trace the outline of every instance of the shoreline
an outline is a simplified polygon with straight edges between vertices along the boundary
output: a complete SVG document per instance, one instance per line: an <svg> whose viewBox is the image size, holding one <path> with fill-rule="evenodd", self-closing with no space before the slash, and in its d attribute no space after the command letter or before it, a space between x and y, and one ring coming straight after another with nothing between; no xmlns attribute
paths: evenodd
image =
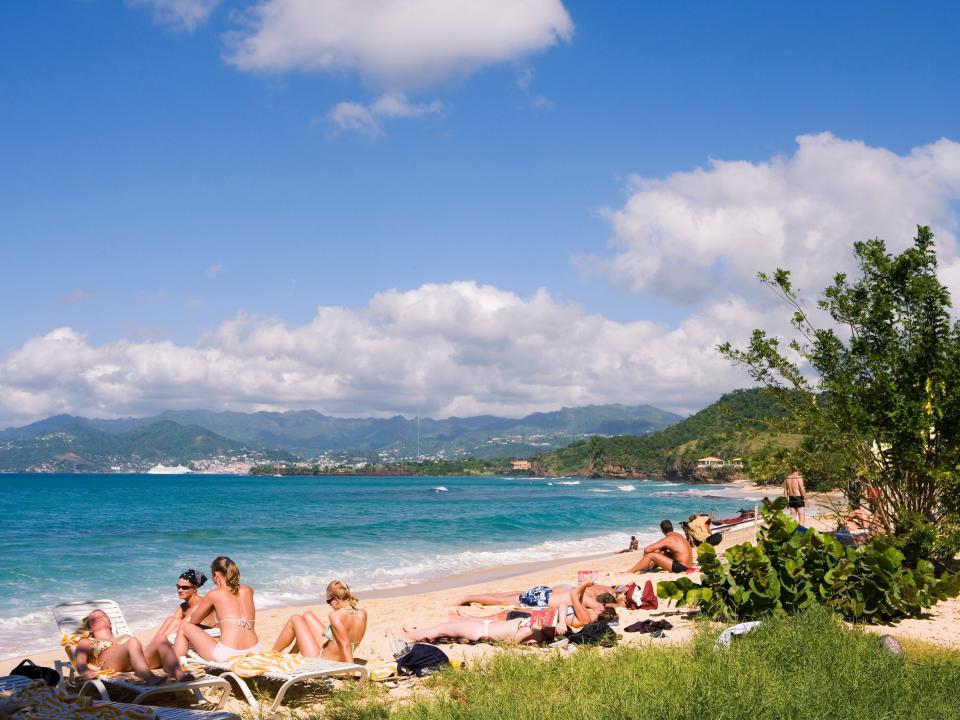
<svg viewBox="0 0 960 720"><path fill-rule="evenodd" d="M641 586L648 580L653 582L684 577L699 581L699 573L679 575L660 571L635 574L626 573L641 556L638 552L587 555L488 567L392 588L358 592L369 617L367 631L355 654L359 660L375 663L392 660L388 637L403 627L426 627L445 620L454 611L468 617L496 612L499 608L455 607L454 602L465 594L514 590L539 585L576 584L578 570L595 570L600 584L613 585L634 582ZM960 600L954 599L936 605L920 618L903 620L892 626L878 626L867 631L891 634L902 639L917 640L946 648L960 648ZM619 610L621 628L642 619L667 619L673 626L666 639L652 640L649 635L631 634L621 636L622 642L628 644L687 644L696 632L696 613L683 608L667 607L662 600L658 610ZM329 610L320 602L271 607L259 610L256 617L256 629L265 648L269 649L289 615L311 610L325 620ZM440 645L450 659L474 662L498 651L494 645ZM827 530L831 501L830 496L811 496L808 508L815 519L807 524ZM754 541L757 527L749 527L727 532L718 548L721 552L732 545ZM48 651L30 653L31 659L39 665L52 666L55 661L65 659L63 650L53 643ZM0 674L5 674L22 660L20 655L0 661ZM227 709L242 711L246 706L234 697ZM133 633L142 640L150 640L153 629ZM743 489L757 491L753 486Z"/></svg>
<svg viewBox="0 0 960 720"><path fill-rule="evenodd" d="M369 602L378 605L391 602L405 604L414 600L452 593L463 594L468 588L474 588L474 592L495 589L510 589L535 585L573 583L576 579L576 571L568 576L570 566L586 569L608 566L612 560L622 560L626 569L637 561L626 562L626 557L637 556L637 553L606 552L568 555L546 559L486 566L442 576L413 581L392 587L366 589L356 586L356 591L365 605ZM315 597L258 608L258 625L265 628L265 640L271 641L277 633L267 629L279 615L287 616L310 609L325 617L324 588L319 586ZM56 639L51 637L50 650L33 650L8 658L0 658L0 674L14 667L24 656L48 664L63 657L63 652L56 645ZM741 497L751 505L759 505L754 499L757 495L773 496L774 487L757 486L748 481L723 483L732 497ZM149 640L153 630L163 621L160 617L150 628L133 631L134 636ZM624 530L622 548L626 547L632 531ZM637 534L642 546L650 541L645 534ZM446 612L435 616L435 622L446 619ZM578 539L587 540L593 536L585 534ZM562 578L555 581L546 581L548 577ZM651 539L656 531L650 527ZM171 599L171 612L176 602Z"/></svg>

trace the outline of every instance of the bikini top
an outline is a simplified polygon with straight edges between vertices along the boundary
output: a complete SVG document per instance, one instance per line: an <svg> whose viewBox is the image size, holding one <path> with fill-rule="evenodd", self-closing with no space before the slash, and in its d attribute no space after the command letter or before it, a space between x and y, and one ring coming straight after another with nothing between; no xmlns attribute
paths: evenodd
<svg viewBox="0 0 960 720"><path fill-rule="evenodd" d="M220 618L213 624L218 625L222 623L230 621L237 622L239 626L252 631L255 620L251 620L244 617L238 618Z"/></svg>
<svg viewBox="0 0 960 720"><path fill-rule="evenodd" d="M104 652L115 645L119 646L124 644L131 638L128 636L124 636L119 638L115 637L111 640L103 639L97 639L93 637L88 637L89 645L89 654L90 660L95 662L98 657Z"/></svg>
<svg viewBox="0 0 960 720"><path fill-rule="evenodd" d="M325 632L325 636L327 637L328 641L332 642L335 640L333 631L332 624L327 626ZM351 614L357 615L358 613L357 609L351 606L347 608L347 612ZM359 643L351 640L351 645L355 650Z"/></svg>

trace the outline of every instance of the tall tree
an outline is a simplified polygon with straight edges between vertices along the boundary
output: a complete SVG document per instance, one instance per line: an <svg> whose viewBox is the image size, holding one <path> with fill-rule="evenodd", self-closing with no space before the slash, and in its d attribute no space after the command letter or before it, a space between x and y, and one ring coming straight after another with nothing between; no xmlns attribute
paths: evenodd
<svg viewBox="0 0 960 720"><path fill-rule="evenodd" d="M956 523L960 504L960 323L951 322L949 292L936 276L937 260L931 228L921 226L911 248L898 255L890 255L881 239L855 243L854 249L862 276L854 280L839 272L816 305L833 319L833 328L816 327L794 290L787 269L758 276L793 309L792 323L799 336L789 343L791 358L777 338L756 329L747 348L737 349L727 342L717 348L723 355L747 367L752 377L774 392L791 410L806 439L798 451L802 464L836 483L851 499L866 494L873 503L877 520L889 531L902 533L922 519L945 527Z"/></svg>

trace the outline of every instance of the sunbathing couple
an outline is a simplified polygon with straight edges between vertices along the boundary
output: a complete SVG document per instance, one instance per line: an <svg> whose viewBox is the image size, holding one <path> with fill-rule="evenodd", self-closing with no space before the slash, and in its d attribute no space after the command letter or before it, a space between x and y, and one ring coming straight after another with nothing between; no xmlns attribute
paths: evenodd
<svg viewBox="0 0 960 720"><path fill-rule="evenodd" d="M602 619L608 622L617 621L615 605L624 605L623 595L606 586L595 586L589 579L576 588L539 586L523 592L507 592L465 596L458 601L459 605L474 603L489 605L515 605L522 609L504 610L493 615L478 617L464 617L454 611L448 621L423 629L404 629L402 638L413 642L428 641L445 638L475 642L484 640L535 643L553 640L555 636L565 634L570 626L582 626ZM535 618L533 609L552 609L548 618Z"/></svg>
<svg viewBox="0 0 960 720"><path fill-rule="evenodd" d="M80 641L76 650L77 669L83 678L90 679L96 675L88 666L93 663L105 670L131 671L152 685L164 681L150 670L161 667L176 680L190 679L178 661L191 646L203 659L224 662L237 656L262 652L262 645L254 629L256 613L252 588L240 583L239 568L230 558L221 555L211 565L214 588L201 598L196 591L207 581L203 574L190 569L179 577L177 589L181 602L176 612L164 622L155 637L145 646L137 639L128 635L114 636L111 620L103 610L96 610L84 619L83 628L89 635ZM367 611L357 608L358 600L343 581L333 581L327 586L326 601L332 610L328 616L329 625L324 625L312 611L288 619L272 649L280 653L289 647L305 656L352 662L353 652L366 631ZM220 639L210 637L201 621L213 616L217 618L211 625L220 627ZM167 636L175 631L176 635L172 644Z"/></svg>

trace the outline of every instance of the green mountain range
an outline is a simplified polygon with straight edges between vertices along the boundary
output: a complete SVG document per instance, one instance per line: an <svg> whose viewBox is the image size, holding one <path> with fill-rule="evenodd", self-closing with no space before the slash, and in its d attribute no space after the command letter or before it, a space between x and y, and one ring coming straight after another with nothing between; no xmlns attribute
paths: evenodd
<svg viewBox="0 0 960 720"><path fill-rule="evenodd" d="M26 427L7 430L0 434L0 471L97 472L117 468L127 470L144 470L156 464L175 465L217 456L237 457L248 452L244 444L222 437L196 425L183 425L167 420L157 421L119 433L110 434L98 429L90 420L61 414Z"/></svg>
<svg viewBox="0 0 960 720"><path fill-rule="evenodd" d="M140 469L156 463L177 464L222 455L281 459L351 453L382 461L417 457L526 457L594 435L647 434L681 420L680 416L648 406L600 405L537 413L518 419L484 416L438 420L427 418L335 418L311 411L240 413L235 412L173 411L152 417L105 420L59 415L28 426L0 431L0 470L91 470L111 468Z"/></svg>
<svg viewBox="0 0 960 720"><path fill-rule="evenodd" d="M534 463L537 472L552 475L614 476L632 477L651 475L661 477L689 479L711 479L725 476L726 472L698 473L697 460L706 456L716 456L728 461L740 457L748 468L753 459L774 449L794 445L800 438L773 428L774 424L785 417L784 409L772 398L760 389L734 391L696 414L657 432L644 436L594 437L536 456Z"/></svg>

